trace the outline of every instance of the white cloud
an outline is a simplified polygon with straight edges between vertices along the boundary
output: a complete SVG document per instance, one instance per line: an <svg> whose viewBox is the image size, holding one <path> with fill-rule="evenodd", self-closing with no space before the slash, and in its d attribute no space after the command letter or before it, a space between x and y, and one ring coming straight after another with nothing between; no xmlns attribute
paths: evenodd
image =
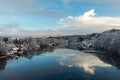
<svg viewBox="0 0 120 80"><path fill-rule="evenodd" d="M0 36L4 36L17 37L28 37L32 36L35 37L39 37L40 35L44 35L39 31L32 31L24 30L10 29L3 29L1 30L0 31Z"/></svg>
<svg viewBox="0 0 120 80"><path fill-rule="evenodd" d="M78 25L76 26L84 25L82 26L86 25L84 26L94 25L107 26L105 25L112 26L120 26L120 17L109 17L99 16L101 17L94 16L97 14L93 11L95 10L93 9L89 11L84 13L83 15L72 17L74 16L69 16L65 18L60 19L60 23L64 24L65 25L71 25L73 26Z"/></svg>
<svg viewBox="0 0 120 80"><path fill-rule="evenodd" d="M94 13L94 9L93 9L89 11L84 13L83 18L86 19L90 17L91 16L95 16L97 14Z"/></svg>
<svg viewBox="0 0 120 80"><path fill-rule="evenodd" d="M9 18L4 20L3 18L0 18L1 19L0 24L0 30L1 28L0 32L4 34L5 34L5 33L9 35L13 34L11 35L17 34L22 35L26 34L27 35L37 36L50 35L62 35L66 34L64 35L82 34L86 34L96 32L100 32L111 29L115 28L120 29L120 17L100 16L99 17L97 13L96 14L94 9L92 9L86 12L82 15L76 16L70 16L63 18L60 19L58 24L62 25L58 27L59 26L53 27L45 27L43 30L37 31L19 30L20 28L21 30L21 24L18 23L19 19L14 16L13 16ZM13 28L10 30L6 29L7 28L9 28L9 26ZM12 29L15 29L17 32L14 32L14 30L12 34L12 32ZM15 28L16 26L17 28L17 29ZM7 19L7 23L6 21ZM9 32L11 33L8 33Z"/></svg>
<svg viewBox="0 0 120 80"><path fill-rule="evenodd" d="M60 19L59 22L62 26L61 28L58 28L58 30L66 30L68 31L72 29L73 30L81 30L85 32L86 33L99 32L97 31L101 32L102 31L111 29L116 28L120 28L119 25L120 27L120 17L112 17L106 16L108 17L102 16L95 16L97 15L94 11L96 10L92 9L86 12L82 15L76 16L70 16L63 18Z"/></svg>
<svg viewBox="0 0 120 80"><path fill-rule="evenodd" d="M60 35L64 35L62 33L59 33L55 31L51 31L51 30L43 30L43 31L42 30L23 30L23 29L16 29L16 27L14 28L15 25L14 26L12 24L4 25L3 23L2 26L0 26L0 36L9 36L9 37L47 37L47 36L51 36L52 35L52 36L60 36ZM11 26L11 28L8 27L8 26ZM1 24L0 24L1 25Z"/></svg>

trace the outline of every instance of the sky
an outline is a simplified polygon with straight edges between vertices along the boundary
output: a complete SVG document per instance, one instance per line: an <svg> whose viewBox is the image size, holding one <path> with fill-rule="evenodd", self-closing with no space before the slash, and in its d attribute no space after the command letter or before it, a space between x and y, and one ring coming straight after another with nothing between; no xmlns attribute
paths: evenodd
<svg viewBox="0 0 120 80"><path fill-rule="evenodd" d="M40 36L55 35L53 36L62 35L74 35L87 34L91 33L100 32L111 29L119 29L120 27L120 1L118 0L114 1L116 0L0 0L0 35L11 36Z"/></svg>

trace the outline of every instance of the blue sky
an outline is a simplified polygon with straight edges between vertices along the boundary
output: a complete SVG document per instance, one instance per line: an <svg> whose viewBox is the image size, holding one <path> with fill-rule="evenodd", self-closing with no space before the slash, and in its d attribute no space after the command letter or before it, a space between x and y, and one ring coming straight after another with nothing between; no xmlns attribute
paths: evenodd
<svg viewBox="0 0 120 80"><path fill-rule="evenodd" d="M79 34L86 34L96 32L98 32L114 28L119 28L120 18L119 19L120 13L120 1L118 0L117 1L113 0L0 0L0 30L1 28L0 34L3 35L17 35L15 34L24 35L35 35L39 36L44 35L61 35L66 34L64 35ZM85 16L86 12L88 17ZM84 21L83 19L84 17ZM98 19L98 23L97 21Z"/></svg>

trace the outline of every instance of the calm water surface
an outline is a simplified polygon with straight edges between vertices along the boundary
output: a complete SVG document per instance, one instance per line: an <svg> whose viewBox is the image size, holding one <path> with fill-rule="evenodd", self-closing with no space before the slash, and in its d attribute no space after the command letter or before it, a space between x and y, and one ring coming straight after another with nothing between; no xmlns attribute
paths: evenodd
<svg viewBox="0 0 120 80"><path fill-rule="evenodd" d="M98 54L100 55L86 53L75 50L65 49L57 49L52 52L44 52L41 54L38 53L37 55L34 53L31 54L33 55L29 55L23 56L17 59L14 59L2 61L0 63L0 80L120 80L120 72L119 67L120 61L119 63L118 58L116 61L116 57L111 57L105 54L104 55ZM113 65L115 66L112 66Z"/></svg>

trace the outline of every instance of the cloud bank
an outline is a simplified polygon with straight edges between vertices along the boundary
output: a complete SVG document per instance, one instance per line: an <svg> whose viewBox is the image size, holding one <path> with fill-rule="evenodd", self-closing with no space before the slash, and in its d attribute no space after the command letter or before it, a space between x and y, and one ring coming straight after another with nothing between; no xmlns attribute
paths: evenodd
<svg viewBox="0 0 120 80"><path fill-rule="evenodd" d="M86 12L82 15L76 16L69 16L62 18L58 20L58 24L60 24L60 26L56 27L58 26L54 27L45 27L44 29L37 31L32 30L34 31L32 31L15 29L14 27L15 25L19 27L20 27L20 24L1 24L0 29L1 27L1 36L2 34L7 35L15 35L13 34L17 35L18 34L23 36L25 35L29 36L27 35L33 36L54 35L69 35L73 34L71 35L76 34L85 34L97 32L101 32L106 30L113 29L113 28L120 29L120 17L116 17L104 16L98 16L97 12L96 14L95 11L96 10L92 9ZM5 28L9 26L11 26L12 27L13 25L13 29L11 30L12 29L7 29ZM13 21L15 21L14 19Z"/></svg>
<svg viewBox="0 0 120 80"><path fill-rule="evenodd" d="M69 16L65 18L60 19L60 23L66 25L78 26L83 25L84 26L88 26L93 25L91 26L95 25L96 27L99 26L114 26L112 27L116 26L120 26L120 17L110 17L100 16L100 17L95 15L97 14L94 12L96 10L92 9L90 11L86 12L82 15L73 17L74 16Z"/></svg>
<svg viewBox="0 0 120 80"><path fill-rule="evenodd" d="M98 16L97 12L96 14L95 11L96 10L92 9L86 12L82 15L76 16L70 16L63 18L60 19L59 22L60 23L62 27L54 28L53 29L53 30L60 31L66 31L64 30L69 31L71 30L75 31L79 31L79 33L74 33L77 34L83 34L87 33L100 32L105 30L114 29L112 28L120 29L120 17L114 17L106 16L108 17L104 16Z"/></svg>

